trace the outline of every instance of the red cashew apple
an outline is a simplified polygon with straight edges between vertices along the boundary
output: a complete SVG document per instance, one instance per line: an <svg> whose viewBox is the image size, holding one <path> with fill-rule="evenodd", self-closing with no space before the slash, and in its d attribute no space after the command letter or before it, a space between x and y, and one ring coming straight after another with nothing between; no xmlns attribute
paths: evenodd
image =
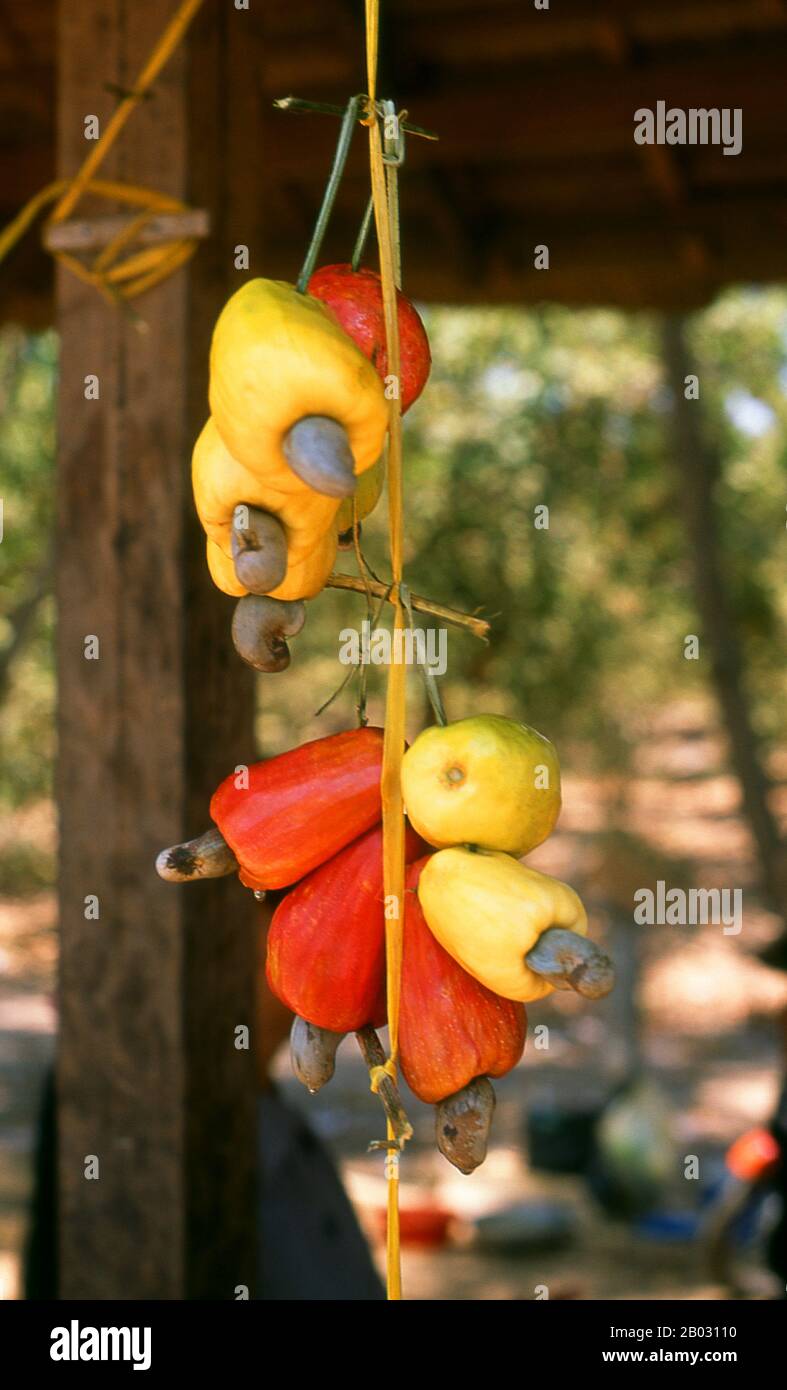
<svg viewBox="0 0 787 1390"><path fill-rule="evenodd" d="M419 877L430 856L426 856L409 867L406 884L399 1034L399 1053L402 1072L412 1091L425 1102L436 1103L462 1089L477 1076L500 1077L512 1069L523 1053L526 1029L526 1013L522 1004L500 997L473 978L444 950L427 925L416 892Z"/></svg>
<svg viewBox="0 0 787 1390"><path fill-rule="evenodd" d="M323 266L313 274L308 284L308 292L326 305L363 354L372 362L381 378L385 380L388 369L382 289L379 275L368 269L353 270L350 264ZM398 320L400 347L401 412L405 413L422 392L430 372L431 358L427 334L417 310L401 291L397 291Z"/></svg>
<svg viewBox="0 0 787 1390"><path fill-rule="evenodd" d="M276 909L269 931L267 949L267 979L274 994L300 1017L316 1027L340 1034L355 1031L369 1024L379 1026L385 1022L385 924L383 890L382 828L377 826L309 874L289 892ZM405 839L405 854L411 860L423 853L425 845L408 826Z"/></svg>
<svg viewBox="0 0 787 1390"><path fill-rule="evenodd" d="M230 774L220 785L211 799L210 814L238 861L240 881L254 889L277 889L293 884L376 824L381 818L380 782L383 740L382 730L367 726L318 739L248 768L247 787L243 772Z"/></svg>

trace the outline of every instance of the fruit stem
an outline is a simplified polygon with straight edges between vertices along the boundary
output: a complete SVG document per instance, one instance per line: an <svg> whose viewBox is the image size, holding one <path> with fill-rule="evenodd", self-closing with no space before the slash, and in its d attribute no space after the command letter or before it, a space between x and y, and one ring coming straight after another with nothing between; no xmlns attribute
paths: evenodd
<svg viewBox="0 0 787 1390"><path fill-rule="evenodd" d="M274 108L285 111L326 114L340 116L344 115L344 108L334 104L303 99L291 96L273 100ZM437 133L407 121L402 121L400 127L408 133L434 142L439 139Z"/></svg>
<svg viewBox="0 0 787 1390"><path fill-rule="evenodd" d="M413 608L441 619L450 625L468 630L481 641L487 641L490 630L490 623L485 620L438 603L419 595L411 594L410 598ZM374 596L394 603L391 593L393 587L377 580L368 579L367 583L351 575L340 573L332 573L326 582L326 587L366 594L368 588Z"/></svg>
<svg viewBox="0 0 787 1390"><path fill-rule="evenodd" d="M442 727L446 726L448 722L438 684L431 670L425 664L420 666L428 699L437 724Z"/></svg>
<svg viewBox="0 0 787 1390"><path fill-rule="evenodd" d="M349 670L339 685L317 710L314 711L313 717L316 718L320 717L338 697L344 690L355 676L357 668L353 666Z"/></svg>
<svg viewBox="0 0 787 1390"><path fill-rule="evenodd" d="M370 195L356 240L351 259L352 271L357 272L364 252L372 220L374 208L373 197Z"/></svg>
<svg viewBox="0 0 787 1390"><path fill-rule="evenodd" d="M387 1074L380 1081L377 1093L381 1100L395 1140L400 1148L414 1133L403 1106L396 1081ZM386 1057L376 1032L371 1026L367 1026L356 1032L358 1044L370 1074L377 1068L383 1067L386 1062Z"/></svg>
<svg viewBox="0 0 787 1390"><path fill-rule="evenodd" d="M348 101L343 117L331 171L326 185L322 203L296 286L298 293L306 293L308 283L314 271L344 169L358 115L360 98L355 96Z"/></svg>
<svg viewBox="0 0 787 1390"><path fill-rule="evenodd" d="M429 702L437 724L444 728L448 722L439 688L433 672L425 660L418 660L418 668L422 677ZM411 631L415 632L415 628L411 596L407 585L400 583L399 589L401 602L405 609Z"/></svg>
<svg viewBox="0 0 787 1390"><path fill-rule="evenodd" d="M367 578L367 570L360 542L360 525L358 514L357 497L353 496L353 522L352 527L353 547L360 576L365 582ZM367 702L368 667L362 663L359 674L359 689L357 706L358 724L363 727L368 723L366 710ZM367 583L365 590L366 594L367 614L370 625L370 630L375 627L373 597ZM381 612L385 600L380 600L379 611Z"/></svg>

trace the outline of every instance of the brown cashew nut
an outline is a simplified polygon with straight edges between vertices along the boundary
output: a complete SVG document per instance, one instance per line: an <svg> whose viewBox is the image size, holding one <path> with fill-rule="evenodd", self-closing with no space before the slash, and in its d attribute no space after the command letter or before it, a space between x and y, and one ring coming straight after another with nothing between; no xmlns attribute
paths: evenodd
<svg viewBox="0 0 787 1390"><path fill-rule="evenodd" d="M265 595L282 583L286 575L288 563L287 541L284 529L276 517L258 508L241 502L234 510L231 542L235 573L241 584L254 595Z"/></svg>
<svg viewBox="0 0 787 1390"><path fill-rule="evenodd" d="M488 1077L476 1078L463 1088L439 1102L436 1107L436 1139L439 1150L448 1161L462 1173L471 1174L486 1158L490 1131L496 1103L494 1090Z"/></svg>
<svg viewBox="0 0 787 1390"><path fill-rule="evenodd" d="M554 927L546 929L525 957L528 967L558 989L572 989L586 998L597 999L604 997L612 990L615 982L614 966L610 958L590 939L565 928Z"/></svg>
<svg viewBox="0 0 787 1390"><path fill-rule="evenodd" d="M297 634L304 625L306 614L302 600L292 601L278 600L269 596L248 595L238 600L232 620L232 636L235 647L242 659L257 670L268 673L285 670L290 662L290 653L285 639Z"/></svg>
<svg viewBox="0 0 787 1390"><path fill-rule="evenodd" d="M156 860L156 870L160 877L169 882L181 883L201 879L222 877L237 871L238 863L233 852L217 828L213 827L197 838L161 851Z"/></svg>
<svg viewBox="0 0 787 1390"><path fill-rule="evenodd" d="M356 486L355 465L346 430L337 421L324 416L305 416L289 429L283 440L283 452L292 471L318 493L329 497L343 498L353 495Z"/></svg>
<svg viewBox="0 0 787 1390"><path fill-rule="evenodd" d="M345 1035L315 1026L301 1017L295 1016L290 1035L290 1054L292 1069L296 1078L313 1094L319 1091L334 1076L336 1052Z"/></svg>

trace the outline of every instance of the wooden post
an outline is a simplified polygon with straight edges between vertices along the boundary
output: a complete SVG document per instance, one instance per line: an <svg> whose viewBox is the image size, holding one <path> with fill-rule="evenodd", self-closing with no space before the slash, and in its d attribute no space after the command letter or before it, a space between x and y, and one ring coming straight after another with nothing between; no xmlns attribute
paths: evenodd
<svg viewBox="0 0 787 1390"><path fill-rule="evenodd" d="M179 888L160 882L152 867L157 850L207 827L209 794L223 775L252 758L252 678L231 649L231 604L209 582L188 483L190 446L206 415L207 351L211 324L225 296L240 283L230 248L251 236L236 196L238 161L259 145L247 102L253 72L244 12L209 4L158 81L152 99L141 103L101 174L158 188L209 210L214 230L188 268L134 302L141 325L63 270L58 273L61 373L59 413L59 796L61 827L61 1031L58 1069L61 1297L113 1299L235 1298L238 1285L254 1286L255 1085L252 1052L237 1049L235 1029L253 1021L254 903L234 878ZM60 0L59 173L73 174L85 156L84 117L98 114L102 130L117 99L104 84L130 87L176 2L132 6L120 0ZM99 399L86 399L88 376L98 377ZM228 156L224 145L233 120L235 147Z"/></svg>

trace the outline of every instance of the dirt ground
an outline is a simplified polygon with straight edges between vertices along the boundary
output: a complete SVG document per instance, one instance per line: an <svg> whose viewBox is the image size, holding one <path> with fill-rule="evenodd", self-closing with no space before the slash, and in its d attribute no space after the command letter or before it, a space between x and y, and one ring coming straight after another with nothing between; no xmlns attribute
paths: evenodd
<svg viewBox="0 0 787 1390"><path fill-rule="evenodd" d="M433 1300L567 1298L699 1298L731 1296L710 1271L702 1233L723 1168L724 1149L743 1129L768 1121L778 1093L783 1062L779 1018L787 1006L787 976L760 965L755 955L780 929L758 899L751 841L738 813L738 786L722 769L723 747L706 706L682 703L663 710L643 734L634 777L623 785L567 775L560 832L528 861L573 883L586 899L594 932L615 956L620 985L609 999L593 1006L562 993L531 1009L530 1023L549 1026L549 1047L539 1051L530 1040L522 1065L497 1085L498 1104L489 1159L471 1178L461 1177L434 1150L431 1109L407 1098L416 1133L402 1163L402 1204L407 1228L414 1208L445 1215L445 1236L438 1245L404 1244L405 1296ZM17 1297L39 1085L54 1047L55 904L51 894L21 900L0 899L0 1297ZM647 1080L644 1109L657 1119L665 1171L658 1230L604 1213L583 1179L535 1169L528 1158L526 1114L545 1110L565 1116L605 1102L624 1077L635 1074ZM367 1143L382 1134L381 1117L359 1058L347 1040L332 1084L317 1096L308 1096L290 1076L285 1048L276 1063L276 1080L292 1103L304 1112L334 1153L379 1261L385 1188L380 1154L367 1154ZM661 879L670 887L742 888L744 929L737 936L709 927L634 926L633 893ZM538 1248L512 1249L516 1203L550 1202L552 1226ZM746 1274L746 1295L760 1298L780 1291L752 1266ZM485 1246L483 1218L500 1213L497 1241ZM39 808L39 834L51 834L51 809ZM697 1155L698 1178L683 1176L688 1155ZM780 786L781 812L787 813L785 786ZM785 781L787 766L771 769Z"/></svg>

